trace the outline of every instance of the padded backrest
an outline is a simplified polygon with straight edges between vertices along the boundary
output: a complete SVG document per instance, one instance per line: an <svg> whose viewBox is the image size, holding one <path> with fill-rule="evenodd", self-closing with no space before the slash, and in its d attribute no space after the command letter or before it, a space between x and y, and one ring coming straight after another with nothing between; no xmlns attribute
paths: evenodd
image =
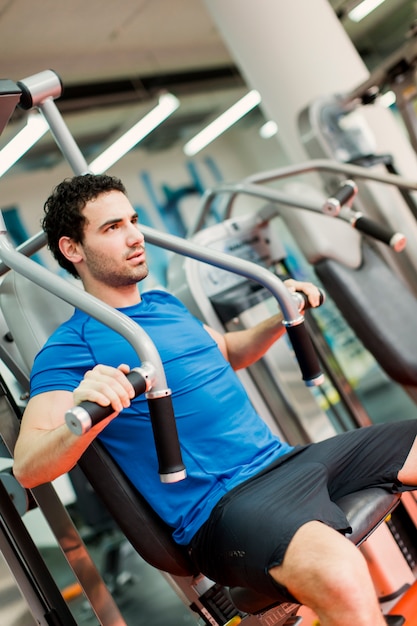
<svg viewBox="0 0 417 626"><path fill-rule="evenodd" d="M137 490L133 487L124 474L99 442L95 441L89 447L79 462L80 467L96 492L107 507L115 521L137 552L148 562L155 567L171 574L187 576L195 572L186 551L174 542L171 529L163 522ZM10 271L0 285L0 305L9 329L29 372L36 354L53 331L72 314L73 308L59 298L14 271Z"/></svg>
<svg viewBox="0 0 417 626"><path fill-rule="evenodd" d="M135 549L142 557L146 561L158 569L174 575L185 576L197 573L189 557L186 549L176 544L172 538L172 529L160 518L126 477L111 457L99 442L95 441L89 447L79 461L79 465L94 489L108 509L114 520Z"/></svg>
<svg viewBox="0 0 417 626"><path fill-rule="evenodd" d="M7 325L13 337L27 369L27 373L29 373L36 355L47 339L60 324L71 316L73 307L41 287L36 285L28 279L13 271L8 271L0 285L0 305Z"/></svg>
<svg viewBox="0 0 417 626"><path fill-rule="evenodd" d="M345 221L306 211L287 209L279 210L307 260L313 267L325 290L362 343L388 375L396 382L410 389L417 386L417 300L397 273L374 250L363 236ZM292 182L283 186L287 192L310 199L316 199L319 204L324 200L320 193L304 183ZM381 193L390 193L384 187Z"/></svg>
<svg viewBox="0 0 417 626"><path fill-rule="evenodd" d="M364 241L362 247L362 264L356 269L347 266L333 259L323 259L315 265L315 270L329 296L333 299L346 320L367 349L390 377L401 385L412 387L417 386L417 299L371 247Z"/></svg>

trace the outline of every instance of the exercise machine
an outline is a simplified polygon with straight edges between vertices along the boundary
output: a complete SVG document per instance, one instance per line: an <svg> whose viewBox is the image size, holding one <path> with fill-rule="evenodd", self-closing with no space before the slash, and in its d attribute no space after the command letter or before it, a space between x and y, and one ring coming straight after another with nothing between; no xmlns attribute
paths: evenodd
<svg viewBox="0 0 417 626"><path fill-rule="evenodd" d="M385 246L372 242L376 251L400 278L404 281L411 292L416 294L417 253L414 243L417 239L417 206L414 186L403 186L398 178L398 184L388 185L376 184L384 179L387 183L391 175L397 175L398 171L394 156L390 154L381 154L377 152L377 144L372 125L372 113L377 118L376 107L380 108L379 117L383 114L388 115L376 101L377 89L373 98L367 97L372 85L377 86L385 74L381 67L364 83L349 94L325 96L316 99L301 111L298 118L298 125L301 141L309 157L317 161L318 166L315 170L326 195L333 194L343 180L351 175L342 173L347 172L350 166L359 166L370 175L352 175L358 188L358 193L355 199L355 208L366 216L394 231L405 232L410 243L400 256ZM401 59L414 57L417 42L414 38L407 45L407 53L401 50L396 57L396 66L401 67ZM340 169L335 168L331 170L320 166L321 159L329 159L340 165ZM400 80L400 75L396 74L400 91L406 87Z"/></svg>
<svg viewBox="0 0 417 626"><path fill-rule="evenodd" d="M79 463L93 486L102 497L128 539L144 558L157 568L170 574L171 582L193 610L208 624L224 625L229 622L237 624L237 619L247 624L284 625L296 624L300 620L296 616L299 606L288 603L276 605L274 598L263 597L246 589L225 590L194 571L185 550L173 542L170 531L129 483L98 443L90 447ZM62 300L48 291L39 288L37 283L41 281L35 267L33 276L28 272L29 264L24 270L26 277L21 274L20 257L3 251L2 258L16 270L6 275L6 286L2 296L2 307L5 312L9 311L14 321L16 338L24 353L33 354L33 337L26 352L24 347L28 334L19 335L19 331L30 326L31 316L27 316L26 300L48 312L52 306L55 312L62 310ZM379 490L360 493L340 504L355 513L353 517L348 513L353 525L366 526L366 533L362 529L355 532L353 539L359 543L364 540L369 531L369 516L379 524L389 513L399 498ZM50 332L47 314L33 317L37 325L41 324ZM54 276L48 276L50 289L55 290L57 284L66 282ZM65 283L67 301L72 298ZM37 332L36 338L41 344L44 338ZM24 306L16 308L15 303L21 301ZM63 319L69 310L64 306ZM401 623L396 617L392 624ZM76 295L83 300L84 293ZM10 308L5 303L7 298Z"/></svg>
<svg viewBox="0 0 417 626"><path fill-rule="evenodd" d="M287 625L299 623L300 618L296 616L298 609L296 605L277 603L277 599L262 597L247 590L224 589L194 571L184 550L173 542L169 531L126 480L98 443L90 446L80 464L94 488L100 493L133 546L157 568L170 574L172 582L189 605L208 624L221 625L242 622L246 624ZM47 307L46 311L58 310L62 301L80 307L122 334L136 348L141 363L152 363L152 369L141 373L145 383L142 392L161 392L166 399L166 386L158 355L146 337L131 334L129 324L113 310L102 306L91 297L54 274L34 264L24 255L33 243L16 251L12 249L4 229L0 241L0 255L5 267L14 271L7 274L15 278L1 284L7 286L6 296L12 304L8 323L21 353L26 355L26 362L30 365L34 338L43 343L43 337L32 332L24 333L22 328L30 329L32 320L25 315L34 311L16 307L11 285L22 285L21 293L29 297L32 305L36 302ZM227 254L210 251L198 245L146 229L145 236L154 243L161 235L165 246L175 251L258 281L275 295L286 322L296 355L300 362L302 376L309 385L315 385L321 381L321 374L296 304L279 279L264 268L260 268L249 261L237 260ZM354 540L360 543L375 529L398 502L398 498L380 491L372 492L368 489L366 493L356 494L343 503L351 523L355 527ZM26 91L40 79L43 86L37 90L38 99L32 104L42 109L44 100L46 116L54 110L55 134L62 140L65 132L56 132L60 126L48 90L50 82L56 81L56 76L48 72L30 80L21 81L22 87ZM35 320L48 324L47 335L51 332L48 316L34 316ZM72 161L82 165L81 172L86 171L79 151ZM99 618L105 626L118 622L107 616ZM391 624L402 623L401 617L388 618ZM39 299L30 288L43 288ZM7 304L2 297L2 309L6 316ZM72 141L70 150L65 146L64 154L75 149ZM169 469L161 472L165 479L170 473ZM63 623L58 612L55 624ZM78 575L77 563L70 563ZM13 441L11 436L9 443L12 455ZM148 378L152 379L151 387L146 386ZM2 435L7 429L6 423L2 428ZM77 165L75 173L81 173ZM27 282L19 281L22 276Z"/></svg>

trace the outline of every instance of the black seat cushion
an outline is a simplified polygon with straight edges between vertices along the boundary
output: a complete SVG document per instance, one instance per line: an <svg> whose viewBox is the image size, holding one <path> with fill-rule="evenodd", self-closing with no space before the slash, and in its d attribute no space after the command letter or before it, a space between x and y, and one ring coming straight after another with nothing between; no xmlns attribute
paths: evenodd
<svg viewBox="0 0 417 626"><path fill-rule="evenodd" d="M154 511L147 502L129 481L97 439L89 447L80 460L79 464L87 478L106 506L120 528L137 552L149 563L158 569L174 575L185 576L197 574L185 548L176 544L172 538L172 531ZM371 488L342 497L338 503L345 513L353 530L350 539L359 545L380 524L399 502L400 495L390 493L380 488ZM239 610L250 613L258 612L285 599L278 594L272 598L254 591L242 588L231 588L230 593L233 601Z"/></svg>

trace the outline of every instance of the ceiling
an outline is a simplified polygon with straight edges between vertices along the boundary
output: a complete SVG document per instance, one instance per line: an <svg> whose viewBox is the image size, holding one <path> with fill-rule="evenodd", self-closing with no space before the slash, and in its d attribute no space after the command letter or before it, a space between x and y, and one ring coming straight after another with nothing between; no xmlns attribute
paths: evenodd
<svg viewBox="0 0 417 626"><path fill-rule="evenodd" d="M77 142L87 157L94 154L131 119L137 119L156 102L157 95L163 90L170 90L181 99L181 107L163 126L163 132L153 132L144 145L150 150L163 150L179 140L183 142L245 92L245 86L233 61L201 0L120 0L113 2L100 0L0 0L0 39L1 77L17 81L47 69L56 70L64 85L64 91L57 104ZM387 0L366 19L356 25L346 18L347 10L356 0L329 0L368 68L372 70L403 45L416 19L416 2L409 0ZM47 167L56 163L61 156L49 134L20 161L19 169ZM0 142L4 144L22 121L23 112L17 108L2 136Z"/></svg>

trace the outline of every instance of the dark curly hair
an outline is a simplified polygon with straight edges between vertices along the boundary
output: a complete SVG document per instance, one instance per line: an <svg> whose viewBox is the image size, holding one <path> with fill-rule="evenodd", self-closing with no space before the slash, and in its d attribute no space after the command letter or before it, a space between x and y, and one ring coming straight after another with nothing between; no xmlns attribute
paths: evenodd
<svg viewBox="0 0 417 626"><path fill-rule="evenodd" d="M79 278L78 274L74 266L61 252L59 248L59 241L62 236L70 237L77 243L83 243L84 230L86 219L83 213L83 209L87 203L103 193L116 190L126 194L126 190L120 179L107 175L101 175L85 174L66 179L57 186L44 204L44 216L41 223L42 227L46 234L48 246L58 263L74 277Z"/></svg>

